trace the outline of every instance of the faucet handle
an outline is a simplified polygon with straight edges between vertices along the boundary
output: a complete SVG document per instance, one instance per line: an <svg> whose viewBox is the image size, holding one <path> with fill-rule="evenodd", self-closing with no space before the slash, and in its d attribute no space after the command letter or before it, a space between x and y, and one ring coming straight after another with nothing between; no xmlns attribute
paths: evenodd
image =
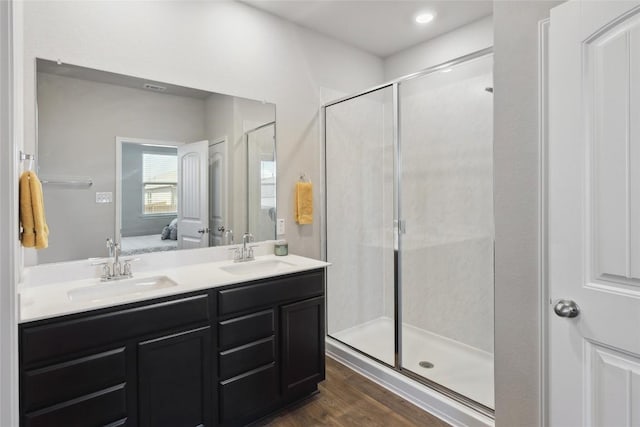
<svg viewBox="0 0 640 427"><path fill-rule="evenodd" d="M258 248L260 245L255 244L257 245L252 245L248 246L248 259L254 259L254 248Z"/></svg>
<svg viewBox="0 0 640 427"><path fill-rule="evenodd" d="M236 261L240 260L241 256L241 252L239 247L234 247L232 248L228 248L229 251L234 251L233 258L234 261Z"/></svg>
<svg viewBox="0 0 640 427"><path fill-rule="evenodd" d="M111 275L111 270L108 264L109 263L103 263L102 270L103 275L102 275L101 279L106 279L110 277Z"/></svg>
<svg viewBox="0 0 640 427"><path fill-rule="evenodd" d="M123 270L123 275L126 276L131 276L132 274L131 269L131 265L129 260L125 260L127 261L124 261Z"/></svg>
<svg viewBox="0 0 640 427"><path fill-rule="evenodd" d="M121 260L123 261L122 270L123 268L122 274L125 276L132 276L131 266L131 262L135 262L140 261L140 258L129 258Z"/></svg>

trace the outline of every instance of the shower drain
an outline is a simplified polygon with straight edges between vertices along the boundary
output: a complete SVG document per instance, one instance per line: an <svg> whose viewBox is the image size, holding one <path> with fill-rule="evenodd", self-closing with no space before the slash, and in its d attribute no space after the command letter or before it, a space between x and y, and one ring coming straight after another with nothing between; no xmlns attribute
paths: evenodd
<svg viewBox="0 0 640 427"><path fill-rule="evenodd" d="M420 361L419 364L420 367L429 369L434 367L434 364L430 362L426 361Z"/></svg>

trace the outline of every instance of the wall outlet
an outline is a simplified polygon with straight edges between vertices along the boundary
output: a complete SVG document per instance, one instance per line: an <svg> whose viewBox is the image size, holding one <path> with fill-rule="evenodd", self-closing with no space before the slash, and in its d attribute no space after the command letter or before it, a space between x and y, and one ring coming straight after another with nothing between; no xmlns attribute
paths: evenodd
<svg viewBox="0 0 640 427"><path fill-rule="evenodd" d="M283 218L278 218L277 221L277 227L276 234L279 235L284 235L285 233L285 219Z"/></svg>
<svg viewBox="0 0 640 427"><path fill-rule="evenodd" d="M96 203L101 204L105 204L112 203L112 192L96 192Z"/></svg>

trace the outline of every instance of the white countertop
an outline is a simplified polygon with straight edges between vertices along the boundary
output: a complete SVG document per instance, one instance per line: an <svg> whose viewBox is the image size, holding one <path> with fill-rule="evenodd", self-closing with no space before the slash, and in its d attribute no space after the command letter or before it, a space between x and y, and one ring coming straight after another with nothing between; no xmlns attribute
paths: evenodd
<svg viewBox="0 0 640 427"><path fill-rule="evenodd" d="M283 256L266 255L256 257L256 261L248 261L248 263L273 260L286 262L276 273L255 273L233 274L226 271L221 267L236 265L231 261L222 261L202 263L136 273L134 268L134 279L142 279L146 277L165 276L178 284L171 287L83 301L72 301L67 294L71 290L105 284L98 277L90 279L74 280L34 287L27 287L19 291L20 315L19 323L38 320L140 301L234 284L326 267L328 263L314 259L293 255ZM105 285L117 284L118 280Z"/></svg>

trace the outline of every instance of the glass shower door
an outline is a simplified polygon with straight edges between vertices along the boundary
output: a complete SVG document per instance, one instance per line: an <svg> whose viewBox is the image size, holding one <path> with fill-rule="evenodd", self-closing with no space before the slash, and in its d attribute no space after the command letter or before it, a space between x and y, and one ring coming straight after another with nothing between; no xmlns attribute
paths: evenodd
<svg viewBox="0 0 640 427"><path fill-rule="evenodd" d="M399 128L401 137L400 212L406 231L400 235L401 305L402 327L401 365L403 369L464 396L489 408L493 408L493 283L493 254L494 232L493 214L492 115L492 54L448 68L401 82L399 86Z"/></svg>
<svg viewBox="0 0 640 427"><path fill-rule="evenodd" d="M325 110L327 234L327 261L333 264L328 269L327 291L328 335L389 365L395 365L394 228L394 163L392 86L388 86L357 97L327 106Z"/></svg>

